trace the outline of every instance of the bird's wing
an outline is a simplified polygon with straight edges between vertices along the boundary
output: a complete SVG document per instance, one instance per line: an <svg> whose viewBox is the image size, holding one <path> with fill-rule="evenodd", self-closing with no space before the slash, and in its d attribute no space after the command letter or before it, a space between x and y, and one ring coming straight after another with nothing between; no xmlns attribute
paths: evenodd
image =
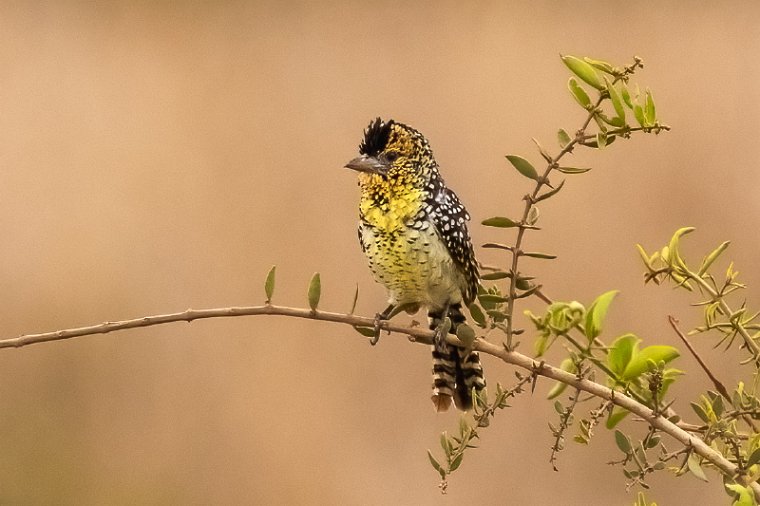
<svg viewBox="0 0 760 506"><path fill-rule="evenodd" d="M454 263L463 275L466 281L466 285L462 290L465 303L469 305L475 298L477 292L479 276L473 248L467 225L470 217L466 209L455 193L443 185L429 196L434 202L430 216L438 234L444 243Z"/></svg>

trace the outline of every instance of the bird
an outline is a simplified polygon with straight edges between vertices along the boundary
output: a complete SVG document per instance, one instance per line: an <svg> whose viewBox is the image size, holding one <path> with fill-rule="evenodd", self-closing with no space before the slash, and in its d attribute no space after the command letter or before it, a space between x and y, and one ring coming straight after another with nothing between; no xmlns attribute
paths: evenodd
<svg viewBox="0 0 760 506"><path fill-rule="evenodd" d="M370 342L376 345L380 334L380 322L389 319L403 310L412 315L422 307L427 308L431 331L436 330L433 342L433 404L437 412L447 411L453 402L458 409L466 411L473 407L473 394L485 389L485 380L478 352L449 344L445 339L446 331L455 335L457 327L466 320L462 306L468 306L475 300L479 285L479 273L467 225L470 217L465 207L454 192L446 186L428 141L417 129L393 120L384 121L379 117L370 122L359 145L359 155L344 166L357 172L360 192L358 238L376 281L386 287L389 306L375 317L375 333Z"/></svg>

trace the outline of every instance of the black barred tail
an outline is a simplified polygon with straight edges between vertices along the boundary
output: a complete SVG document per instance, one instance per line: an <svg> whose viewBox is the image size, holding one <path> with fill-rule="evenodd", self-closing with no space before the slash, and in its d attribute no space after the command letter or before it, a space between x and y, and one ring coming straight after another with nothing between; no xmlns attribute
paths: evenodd
<svg viewBox="0 0 760 506"><path fill-rule="evenodd" d="M472 393L474 388L477 393L486 386L483 371L478 352L450 345L444 341L438 345L433 344L433 393L432 398L435 408L439 412L448 410L453 400L457 408L463 411L471 409L473 404ZM449 317L452 323L450 333L455 334L457 325L465 320L460 304L456 304L449 309ZM435 329L441 324L441 315L430 312L431 321L430 328Z"/></svg>
<svg viewBox="0 0 760 506"><path fill-rule="evenodd" d="M456 391L456 382L458 359L458 354L454 348L444 343L445 350L438 350L434 345L432 350L433 362L433 391L432 400L437 412L448 411Z"/></svg>
<svg viewBox="0 0 760 506"><path fill-rule="evenodd" d="M458 355L458 360L457 381L456 385L457 389L454 399L455 404L461 411L466 411L472 408L473 403L472 394L474 388L476 392L480 392L486 385L483 370L478 352L468 350L464 348L455 348Z"/></svg>

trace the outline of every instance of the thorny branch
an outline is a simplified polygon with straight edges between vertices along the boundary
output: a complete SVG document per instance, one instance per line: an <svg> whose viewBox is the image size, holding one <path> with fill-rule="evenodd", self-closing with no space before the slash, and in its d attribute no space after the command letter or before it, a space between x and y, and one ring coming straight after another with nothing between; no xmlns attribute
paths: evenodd
<svg viewBox="0 0 760 506"><path fill-rule="evenodd" d="M559 162L579 145L585 145L589 141L596 138L596 135L587 134L586 131L599 112L600 106L608 97L601 93L595 103L587 108L588 114L580 128L576 131L575 135L560 151L555 157L545 156L547 163L546 169L536 180L536 184L532 191L524 196L525 204L521 219L517 224L518 228L514 246L508 248L512 253L512 259L510 268L511 276L507 298L506 339L505 345L509 351L513 349L512 338L518 331L513 327L514 304L518 297L517 292L518 268L519 258L522 254L522 244L526 230L535 228L529 221L530 215L539 199L539 194L544 186L550 186L549 177L552 172L560 167ZM627 126L608 131L606 135L615 136L629 136L631 132L642 131L651 131L652 127L633 127ZM633 64L624 68L622 74L613 79L612 85L626 78L638 68L642 67L642 60L636 57ZM670 130L667 125L658 125L655 131Z"/></svg>
<svg viewBox="0 0 760 506"><path fill-rule="evenodd" d="M473 349L492 356L537 375L562 382L573 388L590 394L619 406L644 420L652 427L667 434L711 463L725 475L746 482L740 468L713 449L703 441L662 416L655 414L651 409L622 393L590 380L537 361L521 353L507 350L504 346L477 339L472 345ZM178 322L189 322L200 319L262 315L272 315L302 318L348 324L352 326L374 326L374 319L355 315L266 304L261 306L233 307L197 310L189 309L182 312L152 316L36 334L30 334L0 340L0 348L18 348L39 343L63 340L90 335L106 334L115 331ZM411 341L430 344L435 332L415 327L395 325L383 320L381 329L409 336ZM756 482L743 483L752 489L756 497L760 497L760 484ZM463 345L453 336L446 336L453 345Z"/></svg>

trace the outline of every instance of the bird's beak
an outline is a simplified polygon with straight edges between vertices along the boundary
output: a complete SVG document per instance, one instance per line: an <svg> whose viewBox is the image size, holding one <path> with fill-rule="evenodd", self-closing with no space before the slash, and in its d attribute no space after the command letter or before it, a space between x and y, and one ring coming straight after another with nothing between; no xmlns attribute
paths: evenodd
<svg viewBox="0 0 760 506"><path fill-rule="evenodd" d="M367 155L362 155L348 162L344 167L361 172L381 174L381 175L387 173L387 167L379 161L376 157L372 157Z"/></svg>

